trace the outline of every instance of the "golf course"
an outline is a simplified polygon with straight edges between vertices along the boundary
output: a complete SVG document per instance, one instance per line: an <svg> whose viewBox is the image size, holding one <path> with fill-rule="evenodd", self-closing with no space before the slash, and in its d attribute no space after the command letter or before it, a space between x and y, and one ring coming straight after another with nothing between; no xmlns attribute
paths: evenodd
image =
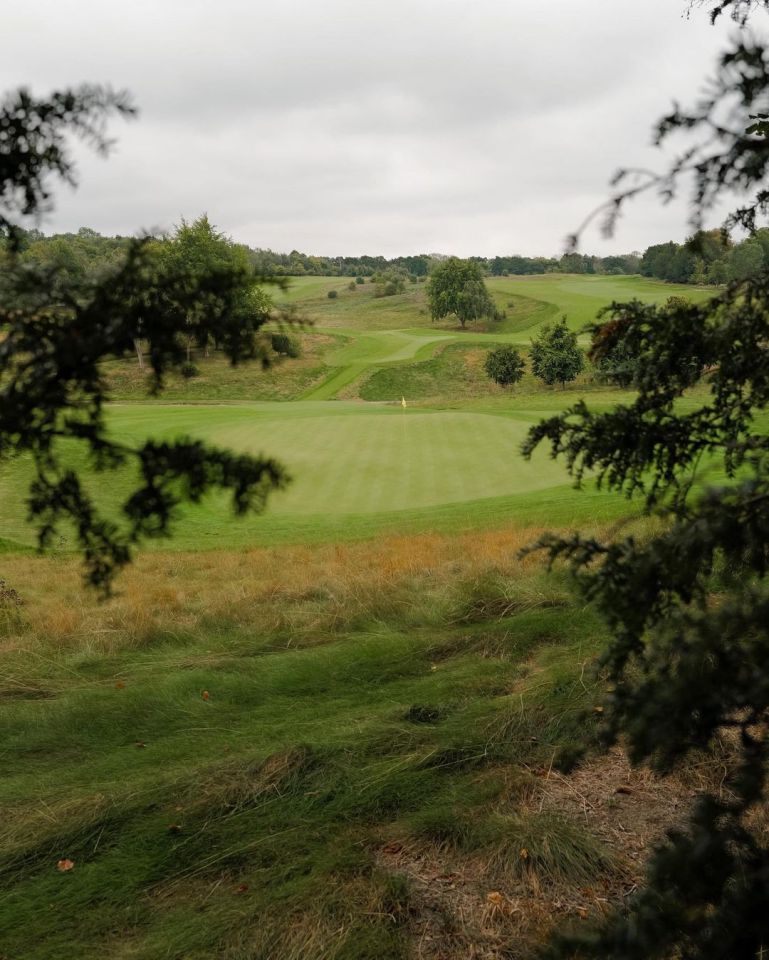
<svg viewBox="0 0 769 960"><path fill-rule="evenodd" d="M503 523L557 523L575 515L605 521L628 507L621 499L574 491L561 463L551 460L543 447L528 463L519 452L530 425L583 396L599 409L623 399L620 391L596 386L586 374L565 389L544 386L528 374L514 389L496 386L483 372L482 359L491 347L509 343L524 349L544 324L565 315L572 329L580 331L614 298L660 302L679 292L692 299L709 296L708 290L679 287L635 277L546 276L529 278L500 278L488 282L496 303L507 310L507 319L461 330L452 322L433 324L425 307L424 284L395 297L378 298L365 287L349 292L339 278L294 278L283 298L297 307L302 323L295 335L311 359L285 360L264 373L256 364L231 368L219 358L199 359L200 375L189 380L173 376L163 394L153 399L134 359L108 363L115 400L107 414L113 434L124 442L190 436L243 452L264 454L281 461L293 478L287 491L274 494L264 515L242 519L231 517L223 498L212 497L196 508L183 508L168 548L185 549L325 541L370 536L378 532L461 531ZM29 468L20 461L5 468L0 476L0 541L29 547L35 538L25 519L24 497ZM94 478L93 496L115 518L134 478L120 474ZM341 288L338 298L328 299L327 292Z"/></svg>
<svg viewBox="0 0 769 960"><path fill-rule="evenodd" d="M351 3L62 3L8 4L0 102L0 960L769 960L769 33L769 0L684 0L650 3Z"/></svg>
<svg viewBox="0 0 769 960"><path fill-rule="evenodd" d="M107 601L84 587L75 531L62 524L41 558L25 506L34 467L24 455L3 464L0 474L0 737L4 767L0 796L0 958L154 960L440 960L447 957L528 958L550 932L597 918L641 879L645 851L689 795L683 780L653 781L615 754L591 760L572 778L569 760L595 744L605 682L591 668L608 635L597 613L576 598L564 571L548 572L540 556L521 553L547 530L645 533L636 505L587 481L580 491L544 447L524 461L520 448L531 425L582 397L603 410L633 395L597 382L589 367L565 386L543 384L527 369L515 386L499 386L486 376L483 359L494 346L514 345L527 357L532 337L562 316L578 332L614 297L660 302L677 293L696 300L710 292L631 277L552 276L489 279L498 319L467 324L430 320L423 283L387 298L338 278L298 278L274 297L296 309L295 352L264 370L257 364L230 365L216 351L195 354L195 376L168 375L163 393L153 395L135 354L105 360L108 435L126 445L185 436L279 460L292 478L286 489L270 494L265 512L236 518L223 492L175 509L171 537L144 540ZM62 441L62 459L81 475L94 504L118 527L137 476L129 467L99 471L72 439Z"/></svg>

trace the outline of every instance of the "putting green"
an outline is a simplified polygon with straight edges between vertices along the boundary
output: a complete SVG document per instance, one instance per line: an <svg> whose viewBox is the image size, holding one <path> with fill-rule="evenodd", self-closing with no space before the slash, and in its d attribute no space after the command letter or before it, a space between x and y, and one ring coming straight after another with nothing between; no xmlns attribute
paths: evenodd
<svg viewBox="0 0 769 960"><path fill-rule="evenodd" d="M530 463L521 459L520 447L531 421L531 410L519 418L512 413L412 409L355 403L299 402L219 405L115 405L110 411L110 428L124 440L191 435L225 447L273 456L282 461L295 479L288 490L272 496L265 516L235 521L219 494L198 506L182 509L173 544L183 547L240 545L275 540L309 540L348 535L367 535L383 529L445 528L501 519L527 519L528 510L542 506L542 497L555 497L559 502L573 497L563 466L538 453ZM24 493L30 465L18 462L0 467L0 539L29 544L34 536L24 519ZM126 471L93 478L92 493L106 512L113 515L131 488L132 475ZM87 471L87 463L73 455L73 461Z"/></svg>
<svg viewBox="0 0 769 960"><path fill-rule="evenodd" d="M565 482L564 469L543 456L530 463L520 457L519 450L529 425L516 419L468 412L374 411L355 416L324 415L320 417L263 419L256 424L241 421L215 431L216 441L246 452L268 451L283 461L296 479L290 490L275 497L271 510L280 514L375 513L439 505L542 489Z"/></svg>

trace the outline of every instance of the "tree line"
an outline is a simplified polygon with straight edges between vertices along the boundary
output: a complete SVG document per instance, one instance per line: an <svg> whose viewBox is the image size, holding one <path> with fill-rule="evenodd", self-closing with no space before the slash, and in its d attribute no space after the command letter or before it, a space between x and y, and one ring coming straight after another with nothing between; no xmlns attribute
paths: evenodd
<svg viewBox="0 0 769 960"><path fill-rule="evenodd" d="M743 280L758 276L769 266L769 228L760 228L743 241L734 243L727 231L721 230L698 231L682 244L671 242L650 246L643 255L640 272L645 276L672 282L681 283L720 285L730 282Z"/></svg>
<svg viewBox="0 0 769 960"><path fill-rule="evenodd" d="M289 253L280 253L235 243L256 273L263 276L337 276L415 280L424 279L449 257L434 253L387 258L383 256L333 257L309 255L294 250ZM92 276L115 267L129 246L132 238L120 236L105 236L86 226L74 232L47 235L36 229L17 231L23 259L41 264L55 265L73 275ZM576 253L567 253L558 258L513 256L471 257L467 261L477 264L485 276L530 275L559 272L583 274L637 274L641 272L642 255L638 253L601 257Z"/></svg>
<svg viewBox="0 0 769 960"><path fill-rule="evenodd" d="M769 264L769 229L764 227L740 242L734 242L727 232L720 230L698 231L681 243L673 241L651 245L643 252L601 257L573 252L564 253L560 258L513 256L471 257L466 260L476 265L484 276L500 277L560 273L591 275L618 275L637 274L664 281L684 284L719 285L756 276ZM256 273L263 276L340 276L371 279L380 283L383 295L404 290L405 283L422 281L449 258L439 254L424 254L387 259L383 256L331 257L308 255L295 250L285 254L231 242ZM22 259L42 265L56 266L75 278L99 276L118 266L130 243L129 237L103 235L84 226L76 232L47 235L38 230L19 231Z"/></svg>

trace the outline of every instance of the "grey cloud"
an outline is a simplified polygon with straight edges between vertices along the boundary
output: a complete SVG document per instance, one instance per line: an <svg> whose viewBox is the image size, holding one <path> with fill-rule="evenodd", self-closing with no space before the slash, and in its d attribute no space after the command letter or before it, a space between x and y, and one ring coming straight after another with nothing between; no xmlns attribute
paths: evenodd
<svg viewBox="0 0 769 960"><path fill-rule="evenodd" d="M115 126L118 148L107 164L81 151L81 187L77 193L62 192L47 229L72 229L84 223L104 231L128 233L206 211L223 229L250 244L323 253L381 252L389 254L448 248L458 253L557 252L564 236L605 193L607 179L619 164L661 162L648 148L650 125L676 95L684 99L695 95L725 33L708 27L704 17L683 20L684 0L552 0L544 5L515 0L395 0L387 5L341 0L287 0L270 4L230 0L138 0L130 5L92 0L39 0L5 16L6 33L14 39L0 67L0 88L27 83L39 91L67 83L105 80L133 91L142 111L139 123ZM640 205L611 244L593 234L586 245L595 250L630 249L686 232L682 206L664 208Z"/></svg>

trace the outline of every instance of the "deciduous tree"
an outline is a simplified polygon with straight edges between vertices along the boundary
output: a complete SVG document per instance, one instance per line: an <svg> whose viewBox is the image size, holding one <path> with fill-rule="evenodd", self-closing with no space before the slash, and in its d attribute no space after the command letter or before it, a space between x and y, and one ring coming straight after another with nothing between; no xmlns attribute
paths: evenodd
<svg viewBox="0 0 769 960"><path fill-rule="evenodd" d="M452 315L456 316L463 329L469 321L474 321L480 318L494 316L494 304L486 288L482 266L476 261L452 257L438 264L433 270L429 278L427 289L428 302L432 319L437 320Z"/></svg>
<svg viewBox="0 0 769 960"><path fill-rule="evenodd" d="M519 382L523 375L525 368L525 362L516 349L509 346L502 346L488 352L484 365L485 373L496 383L503 386L509 386Z"/></svg>
<svg viewBox="0 0 769 960"><path fill-rule="evenodd" d="M562 317L556 324L544 326L538 337L532 341L530 356L532 371L536 377L549 385L560 383L565 389L565 384L575 379L584 367L584 356L577 344L577 335L568 329L566 317Z"/></svg>

